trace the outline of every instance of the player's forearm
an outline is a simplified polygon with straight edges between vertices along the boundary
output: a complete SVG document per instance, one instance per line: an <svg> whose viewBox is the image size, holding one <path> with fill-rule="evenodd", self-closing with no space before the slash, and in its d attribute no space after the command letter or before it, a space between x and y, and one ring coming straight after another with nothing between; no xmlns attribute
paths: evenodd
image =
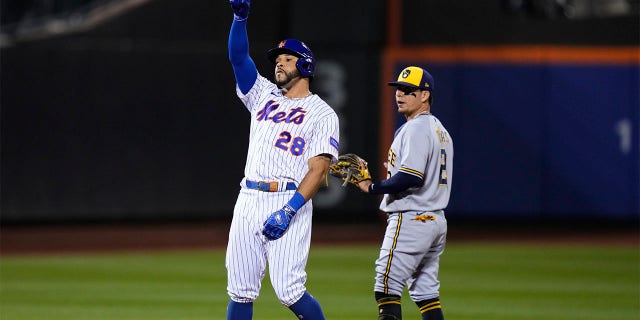
<svg viewBox="0 0 640 320"><path fill-rule="evenodd" d="M229 35L228 43L229 59L233 66L241 65L245 59L249 57L249 44L248 37L246 29L247 20L241 21L234 20L232 23Z"/></svg>
<svg viewBox="0 0 640 320"><path fill-rule="evenodd" d="M320 187L325 181L328 171L330 163L330 159L324 156L317 156L309 160L309 170L298 187L298 192L303 195L303 196L307 202L310 199L316 194Z"/></svg>
<svg viewBox="0 0 640 320"><path fill-rule="evenodd" d="M416 176L401 172L398 172L389 179L370 184L367 188L368 193L375 194L393 194L401 192L406 190L412 187L416 187L422 185L423 180Z"/></svg>
<svg viewBox="0 0 640 320"><path fill-rule="evenodd" d="M254 84L257 77L257 70L253 61L249 55L249 45L246 27L246 20L242 21L234 20L231 27L228 43L229 59L232 65L237 84L243 94L246 94Z"/></svg>

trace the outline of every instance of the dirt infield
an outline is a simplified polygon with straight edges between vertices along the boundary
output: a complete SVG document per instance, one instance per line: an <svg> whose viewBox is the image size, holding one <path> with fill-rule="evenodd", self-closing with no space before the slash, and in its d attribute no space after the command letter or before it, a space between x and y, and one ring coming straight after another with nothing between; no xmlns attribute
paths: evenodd
<svg viewBox="0 0 640 320"><path fill-rule="evenodd" d="M201 249L208 248L217 249L226 247L229 224L224 221L209 221L207 222L192 222L139 224L129 223L122 224L114 223L90 224L44 225L38 226L26 225L1 226L0 231L0 254L7 255L96 252ZM576 230L560 229L541 229L506 226L489 228L485 226L458 226L450 223L448 239L449 243L460 242L496 241L520 243L563 243L640 246L640 238L637 228L596 229L592 228ZM314 224L313 241L314 245L326 245L342 243L377 243L381 241L385 226L382 222L374 224L329 225L323 224Z"/></svg>

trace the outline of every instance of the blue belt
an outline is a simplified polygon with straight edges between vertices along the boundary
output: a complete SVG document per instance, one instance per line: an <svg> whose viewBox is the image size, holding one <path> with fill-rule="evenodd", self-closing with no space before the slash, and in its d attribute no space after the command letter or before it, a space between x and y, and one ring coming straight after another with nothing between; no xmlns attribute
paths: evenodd
<svg viewBox="0 0 640 320"><path fill-rule="evenodd" d="M276 181L272 182L266 182L260 181L260 182L245 180L247 188L254 189L267 192L274 192L288 190L295 190L298 188L294 182L287 182L284 190L279 190L279 182Z"/></svg>

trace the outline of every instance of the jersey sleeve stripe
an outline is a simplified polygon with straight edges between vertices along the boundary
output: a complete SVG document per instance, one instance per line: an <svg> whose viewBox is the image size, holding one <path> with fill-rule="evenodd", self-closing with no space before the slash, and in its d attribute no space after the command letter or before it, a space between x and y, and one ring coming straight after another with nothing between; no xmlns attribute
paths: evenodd
<svg viewBox="0 0 640 320"><path fill-rule="evenodd" d="M424 175L422 172L414 170L409 168L403 167L402 167L398 170L409 174L415 175L421 178L422 179L424 179Z"/></svg>

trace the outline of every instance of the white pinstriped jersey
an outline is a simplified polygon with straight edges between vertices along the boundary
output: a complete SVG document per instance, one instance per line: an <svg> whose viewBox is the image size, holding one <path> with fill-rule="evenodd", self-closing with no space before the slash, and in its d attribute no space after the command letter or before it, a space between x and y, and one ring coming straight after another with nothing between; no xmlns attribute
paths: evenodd
<svg viewBox="0 0 640 320"><path fill-rule="evenodd" d="M236 86L237 95L251 113L251 123L249 145L245 170L245 178L254 181L292 181L299 185L308 170L307 164L309 159L320 154L329 154L337 159L339 143L339 121L336 113L328 104L315 94L302 98L286 98L275 84L258 74L255 84L245 96Z"/></svg>
<svg viewBox="0 0 640 320"><path fill-rule="evenodd" d="M388 153L387 166L389 177L394 176L399 171L419 177L424 180L424 184L418 188L411 188L397 194L385 194L380 205L381 210L389 213L393 212L408 211L432 212L446 208L448 204L450 195L453 171L452 161L453 157L453 142L448 132L437 118L431 114L421 114L403 124L397 131Z"/></svg>

